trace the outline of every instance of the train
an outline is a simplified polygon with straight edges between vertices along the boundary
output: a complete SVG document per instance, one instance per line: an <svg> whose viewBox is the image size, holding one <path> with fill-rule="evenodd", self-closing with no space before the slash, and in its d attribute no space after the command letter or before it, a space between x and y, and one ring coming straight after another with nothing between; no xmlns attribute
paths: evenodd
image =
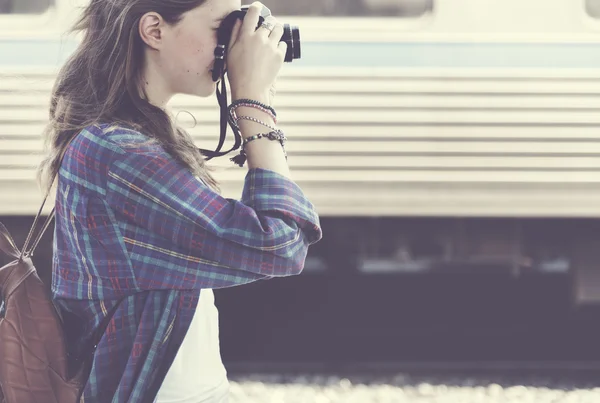
<svg viewBox="0 0 600 403"><path fill-rule="evenodd" d="M568 276L575 306L593 306L600 303L600 275L596 269L600 240L597 224L600 211L600 0L553 0L551 8L546 0L365 0L322 2L298 2L287 0L268 4L281 21L301 27L302 58L284 66L277 84L278 93L274 105L289 140L287 148L293 176L316 206L324 222L325 238L308 258L306 271L315 273L331 270L343 273L427 273L473 268L479 272L499 267L515 276L531 273ZM0 218L26 222L36 213L43 196L35 182L35 168L43 153L41 133L47 118L50 90L59 67L77 45L77 37L64 34L86 0L18 0L0 16ZM193 136L199 147L211 149L218 141L219 115L216 100L177 96L171 105L181 123ZM225 158L214 163L225 196L238 197L245 173Z"/></svg>

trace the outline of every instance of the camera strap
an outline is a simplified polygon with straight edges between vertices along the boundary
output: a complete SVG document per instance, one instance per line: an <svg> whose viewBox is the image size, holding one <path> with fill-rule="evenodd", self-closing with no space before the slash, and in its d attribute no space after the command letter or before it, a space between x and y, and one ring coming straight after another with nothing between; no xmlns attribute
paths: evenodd
<svg viewBox="0 0 600 403"><path fill-rule="evenodd" d="M220 109L220 138L217 147L214 151L202 149L198 149L205 156L207 160L225 155L240 148L242 142L242 138L240 132L228 119L228 98L226 80L225 60L231 37L233 25L237 19L241 18L244 14L238 10L230 14L226 17L217 33L217 46L214 51L215 58L212 76L213 81L220 80L221 90L217 84L216 95ZM227 136L227 129L228 123L232 130L234 135L234 145L229 151L221 151Z"/></svg>
<svg viewBox="0 0 600 403"><path fill-rule="evenodd" d="M232 125L228 118L228 102L227 87L225 77L225 72L224 69L221 78L221 89L217 88L216 94L220 110L220 138L217 147L214 151L202 149L199 149L201 153L205 156L207 160L225 155L240 148L242 141L242 137L237 128ZM228 123L232 130L234 135L234 144L232 148L226 151L221 151L227 136L227 129Z"/></svg>

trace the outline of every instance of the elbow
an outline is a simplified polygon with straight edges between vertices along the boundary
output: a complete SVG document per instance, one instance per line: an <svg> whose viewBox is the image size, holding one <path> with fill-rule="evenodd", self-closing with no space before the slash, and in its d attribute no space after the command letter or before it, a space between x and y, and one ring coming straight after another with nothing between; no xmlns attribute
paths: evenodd
<svg viewBox="0 0 600 403"><path fill-rule="evenodd" d="M288 257L291 269L292 275L300 275L304 269L306 260L308 254L309 246L317 242L321 239L322 235L320 228L316 227L318 229L314 231L301 231L299 238L295 244L293 250Z"/></svg>
<svg viewBox="0 0 600 403"><path fill-rule="evenodd" d="M294 253L290 260L290 267L291 275L299 275L303 272L308 251L308 245L303 245L303 247L299 250Z"/></svg>
<svg viewBox="0 0 600 403"><path fill-rule="evenodd" d="M274 244L280 246L274 251L275 259L279 261L281 265L275 265L283 268L279 275L282 276L292 276L301 274L304 269L306 259L310 245L321 239L321 231L319 227L315 226L309 230L295 226L289 226L286 231L282 231L280 236Z"/></svg>
<svg viewBox="0 0 600 403"><path fill-rule="evenodd" d="M276 259L280 261L280 265L283 269L280 275L283 276L293 276L301 274L304 268L306 259L308 252L309 243L302 237L300 239L284 248L281 249L277 255Z"/></svg>
<svg viewBox="0 0 600 403"><path fill-rule="evenodd" d="M263 261L260 273L264 275L275 277L283 277L296 276L302 273L308 252L308 243L301 237L293 242L287 242L285 246L280 247L276 249L272 249L270 253L263 255Z"/></svg>

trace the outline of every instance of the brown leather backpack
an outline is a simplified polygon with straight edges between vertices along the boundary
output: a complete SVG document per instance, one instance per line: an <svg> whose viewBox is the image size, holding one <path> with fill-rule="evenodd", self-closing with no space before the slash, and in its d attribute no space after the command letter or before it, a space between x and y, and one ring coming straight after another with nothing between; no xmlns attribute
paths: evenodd
<svg viewBox="0 0 600 403"><path fill-rule="evenodd" d="M89 358L86 362L78 357L75 376L69 376L69 366L62 320L51 298L49 291L38 275L31 258L41 239L53 220L55 212L53 207L37 237L32 238L50 192L48 191L35 219L21 252L17 247L11 235L4 225L0 222L0 250L15 260L0 269L0 339L0 403L77 403L89 372L93 355L93 347L90 345ZM95 346L98 342L109 320L116 310L116 306L104 320L93 340ZM61 162L66 150L67 146L61 157ZM69 142L74 141L75 135Z"/></svg>
<svg viewBox="0 0 600 403"><path fill-rule="evenodd" d="M31 245L32 235L42 212L41 208L21 252L4 225L0 222L0 250L15 260L0 269L0 292L3 304L3 312L0 316L0 403L77 403L83 383L83 371L79 371L77 375L69 379L67 354L62 322L46 287L39 277L31 259L32 255L53 217L54 211L48 216L41 232Z"/></svg>

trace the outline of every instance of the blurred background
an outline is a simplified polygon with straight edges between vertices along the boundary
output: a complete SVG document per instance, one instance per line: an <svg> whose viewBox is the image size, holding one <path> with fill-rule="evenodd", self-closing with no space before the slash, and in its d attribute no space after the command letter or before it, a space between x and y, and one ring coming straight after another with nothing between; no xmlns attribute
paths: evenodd
<svg viewBox="0 0 600 403"><path fill-rule="evenodd" d="M281 21L301 27L302 58L284 67L275 104L283 129L289 138L289 161L296 179L320 212L325 238L311 249L304 272L300 277L273 280L215 292L220 313L222 355L232 379L232 402L600 402L600 94L600 0L279 0L265 3ZM0 217L21 245L43 198L34 180L34 170L42 155L41 132L47 119L50 90L58 68L77 45L77 38L64 34L86 0L0 0ZM203 149L217 146L219 122L217 100L179 96L171 102L174 111L186 111L179 118ZM239 197L244 173L224 160L216 162L225 197ZM50 230L36 254L42 278L49 281L52 238Z"/></svg>

